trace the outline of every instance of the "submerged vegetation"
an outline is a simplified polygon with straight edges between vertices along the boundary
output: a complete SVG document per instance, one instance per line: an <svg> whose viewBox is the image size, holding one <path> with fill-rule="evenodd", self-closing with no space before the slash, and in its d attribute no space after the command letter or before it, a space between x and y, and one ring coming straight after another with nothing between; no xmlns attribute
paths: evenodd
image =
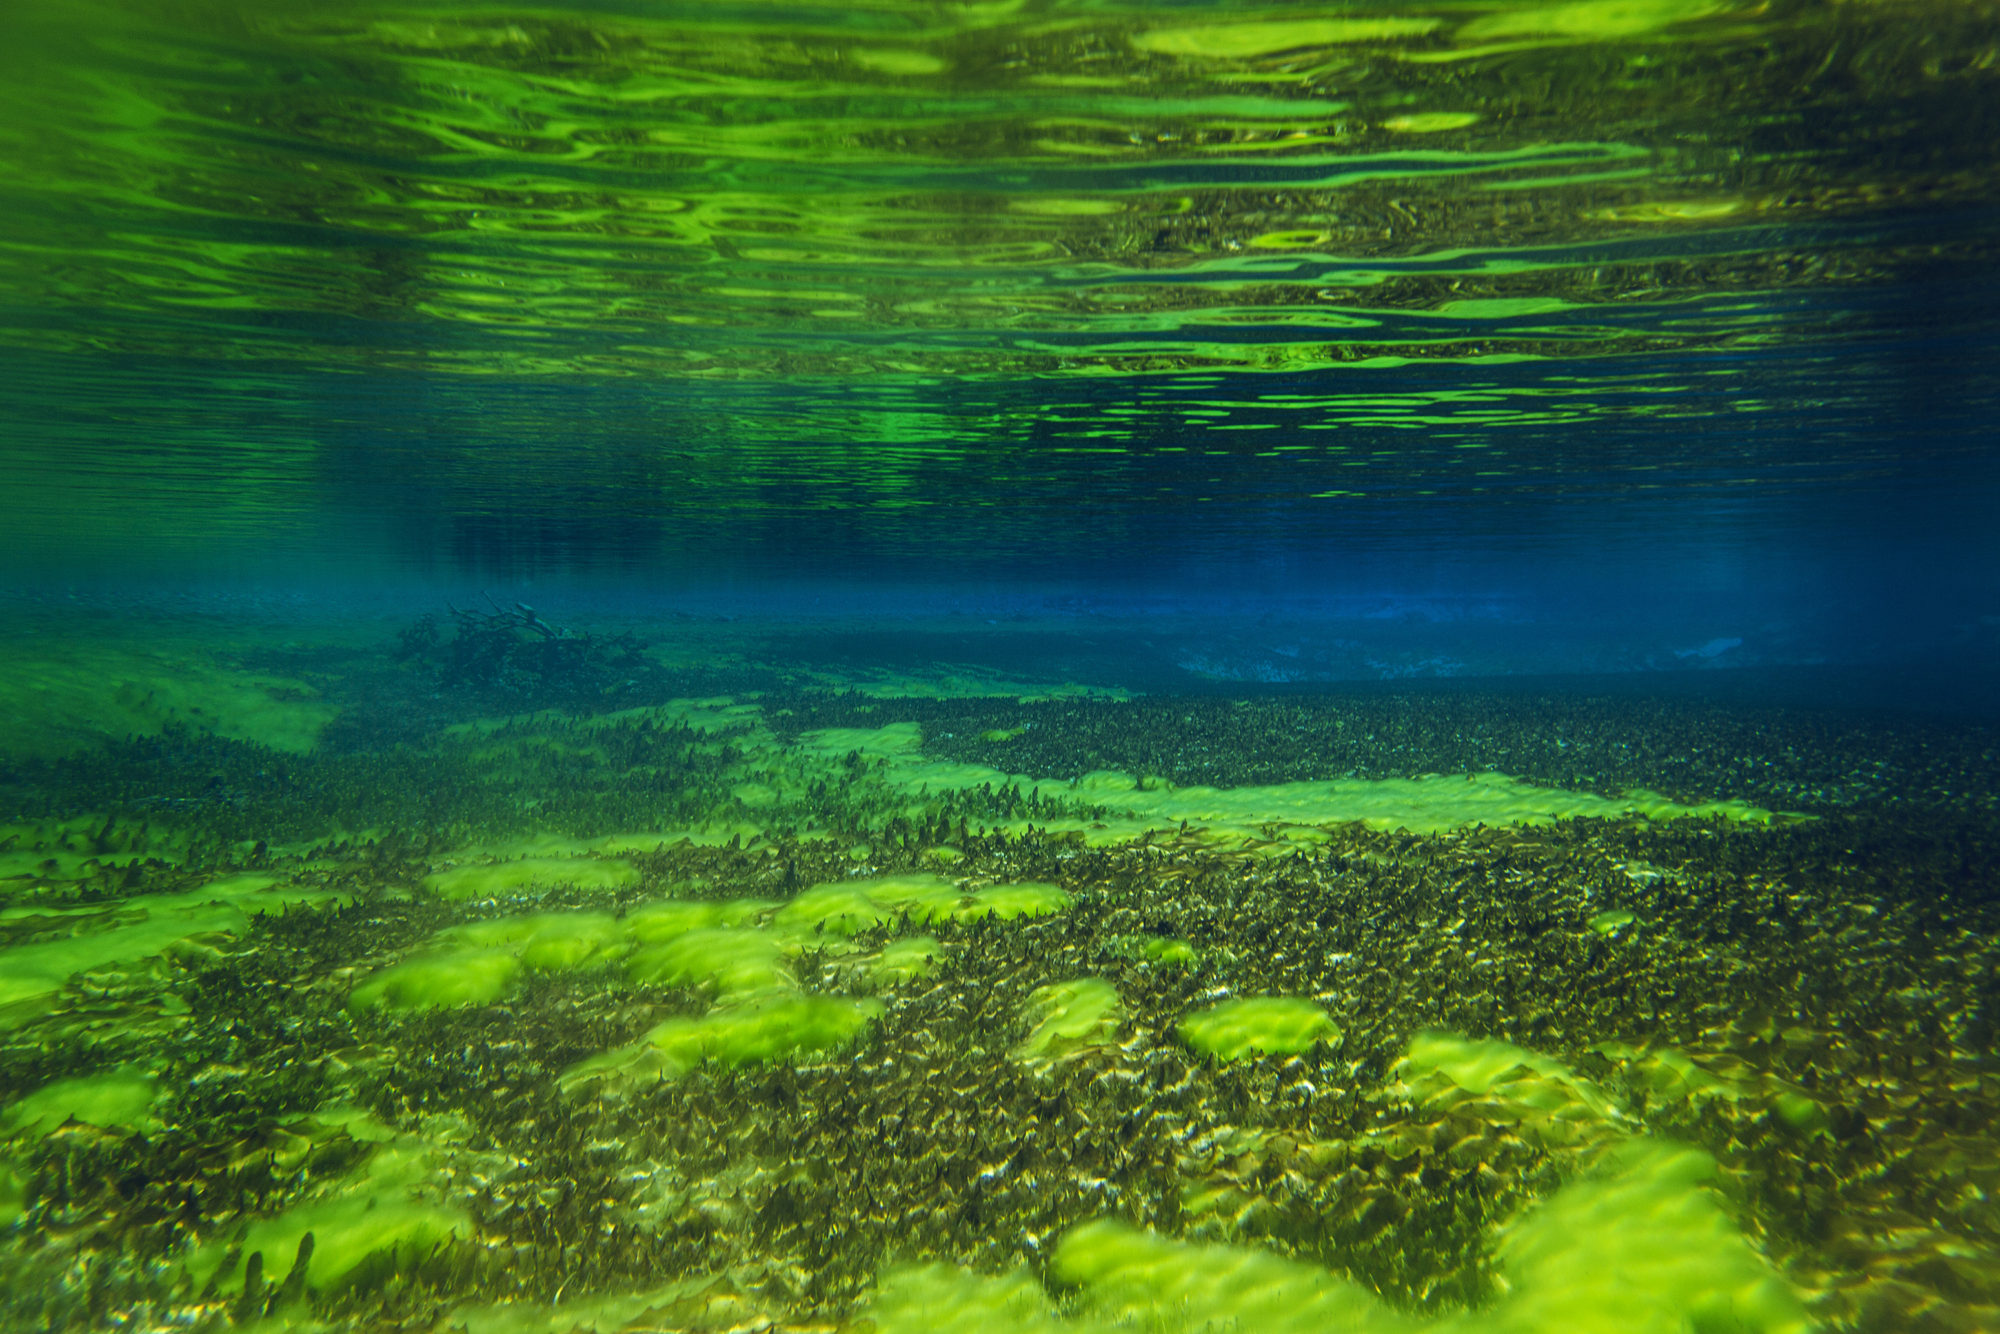
<svg viewBox="0 0 2000 1334"><path fill-rule="evenodd" d="M1315 1328L1333 1318L1367 1330L1971 1327L2000 1307L1993 1214L2000 1088L1991 1070L2000 873L1988 736L1903 729L1909 766L1887 777L1864 718L1846 733L1757 719L1763 765L1741 769L1743 717L1543 695L1471 709L1463 692L1111 702L877 698L799 690L483 719L447 690L397 744L289 753L186 729L10 767L0 889L0 1322L12 1327L571 1330L879 1329ZM1467 754L1586 766L1565 789L1464 770ZM349 660L354 681L430 677L425 654L400 666Z"/></svg>

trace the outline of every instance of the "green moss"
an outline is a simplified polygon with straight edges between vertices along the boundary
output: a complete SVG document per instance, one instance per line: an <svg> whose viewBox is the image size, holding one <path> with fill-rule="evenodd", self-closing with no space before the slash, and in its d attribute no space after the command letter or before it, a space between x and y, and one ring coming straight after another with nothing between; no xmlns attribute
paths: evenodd
<svg viewBox="0 0 2000 1334"><path fill-rule="evenodd" d="M765 900L742 899L722 901L675 900L656 903L633 909L624 920L625 929L633 941L641 945L657 944L698 929L741 925L776 907L775 903Z"/></svg>
<svg viewBox="0 0 2000 1334"><path fill-rule="evenodd" d="M498 948L422 955L378 972L353 990L347 1008L355 1011L382 1008L404 1012L494 1003L511 989L523 968L518 954L509 948Z"/></svg>
<svg viewBox="0 0 2000 1334"><path fill-rule="evenodd" d="M804 935L822 932L847 938L892 919L891 910L876 901L861 887L864 882L839 882L816 886L803 892L779 909L772 918L774 928Z"/></svg>
<svg viewBox="0 0 2000 1334"><path fill-rule="evenodd" d="M1149 935L1130 934L1113 937L1107 944L1107 952L1114 957L1164 967L1175 968L1191 966L1199 960L1198 951L1189 943L1179 939Z"/></svg>
<svg viewBox="0 0 2000 1334"><path fill-rule="evenodd" d="M1735 1334L1801 1334L1810 1326L1796 1298L1733 1223L1707 1185L1714 1175L1715 1162L1699 1149L1634 1140L1613 1153L1609 1172L1569 1185L1502 1231L1496 1255L1511 1291L1487 1329L1537 1334L1680 1334L1688 1330L1728 1330Z"/></svg>
<svg viewBox="0 0 2000 1334"><path fill-rule="evenodd" d="M614 858L570 857L528 857L515 860L457 867L425 876L422 883L441 897L454 900L494 899L529 896L533 891L559 886L607 892L635 885L641 877L632 865Z"/></svg>
<svg viewBox="0 0 2000 1334"><path fill-rule="evenodd" d="M540 1334L607 1334L628 1329L657 1327L652 1320L641 1326L639 1318L696 1298L719 1282L715 1275L699 1274L640 1292L600 1293L546 1304L526 1301L459 1306L436 1327L440 1334Z"/></svg>
<svg viewBox="0 0 2000 1334"><path fill-rule="evenodd" d="M1488 1097L1505 1087L1506 1096L1527 1106L1557 1112L1574 1102L1590 1115L1607 1122L1623 1120L1623 1115L1601 1090L1553 1059L1503 1041L1472 1039L1437 1031L1423 1031L1412 1038L1402 1064L1411 1073L1436 1075L1471 1094Z"/></svg>
<svg viewBox="0 0 2000 1334"><path fill-rule="evenodd" d="M1053 1062L1082 1049L1112 1045L1126 1016L1125 1005L1113 985L1097 978L1081 978L1040 987L1031 993L1023 1009L1023 1017L1031 1028L1025 1040L1015 1048L1015 1058L1037 1064Z"/></svg>
<svg viewBox="0 0 2000 1334"><path fill-rule="evenodd" d="M1266 1334L1591 1334L1685 1334L1691 1330L1754 1334L1804 1334L1809 1327L1797 1298L1735 1226L1708 1187L1715 1163L1699 1150L1635 1139L1611 1152L1601 1173L1570 1183L1499 1231L1496 1249L1501 1298L1483 1309L1426 1318L1392 1310L1360 1285L1318 1267L1252 1248L1173 1241L1115 1220L1090 1221L1069 1231L1054 1249L1050 1275L1073 1295L1074 1315L1064 1318L1023 1273L988 1278L935 1266L890 1270L866 1312L882 1334L910 1334L929 1329L978 1331L982 1334L1107 1334L1115 1330L1189 1331L1254 1330Z"/></svg>
<svg viewBox="0 0 2000 1334"><path fill-rule="evenodd" d="M665 986L709 986L726 996L739 996L764 991L793 989L795 983L783 960L784 942L766 933L742 928L717 927L694 930L637 951L625 962L625 977L635 982Z"/></svg>
<svg viewBox="0 0 2000 1334"><path fill-rule="evenodd" d="M0 1154L0 1231L9 1228L18 1219L25 1209L28 1178L26 1171L9 1160L4 1154Z"/></svg>
<svg viewBox="0 0 2000 1334"><path fill-rule="evenodd" d="M539 972L565 972L607 964L623 951L623 924L606 913L559 912L496 919L449 929L436 937L436 947L442 952L462 947L474 950L501 949L513 951L526 969Z"/></svg>
<svg viewBox="0 0 2000 1334"><path fill-rule="evenodd" d="M926 975L941 949L938 940L929 936L918 936L890 942L882 948L870 965L871 976L879 983L893 985L904 983Z"/></svg>
<svg viewBox="0 0 2000 1334"><path fill-rule="evenodd" d="M1058 1320L1040 1286L1022 1269L991 1278L945 1264L895 1267L885 1272L865 1312L879 1334L1063 1334L1066 1330L1087 1331L1091 1326Z"/></svg>
<svg viewBox="0 0 2000 1334"><path fill-rule="evenodd" d="M1064 910L1072 903L1072 897L1058 886L1042 882L1024 881L990 886L973 895L970 902L960 909L958 916L966 920L989 916L1003 920L1046 915Z"/></svg>
<svg viewBox="0 0 2000 1334"><path fill-rule="evenodd" d="M1636 915L1632 911L1619 909L1600 912L1592 916L1588 922L1589 929L1598 934L1609 936L1616 935L1637 921Z"/></svg>
<svg viewBox="0 0 2000 1334"><path fill-rule="evenodd" d="M1270 997L1233 999L1184 1018L1179 1027L1180 1036L1194 1049L1229 1062L1265 1054L1294 1054L1309 1050L1317 1042L1339 1043L1342 1031L1320 1006L1308 1000Z"/></svg>
<svg viewBox="0 0 2000 1334"><path fill-rule="evenodd" d="M32 910L41 940L0 949L0 1029L15 1026L45 1011L48 1003L73 976L105 967L141 963L212 936L231 936L246 930L253 916L298 904L341 902L345 895L285 887L275 875L247 874L228 877L189 891L97 903L82 908L55 907Z"/></svg>
<svg viewBox="0 0 2000 1334"><path fill-rule="evenodd" d="M879 1002L828 997L778 995L722 1006L699 1018L674 1018L657 1025L637 1043L585 1060L563 1075L562 1086L571 1091L602 1081L626 1085L675 1078L707 1060L733 1065L780 1060L801 1052L815 1052L843 1046L878 1016L883 1008Z"/></svg>
<svg viewBox="0 0 2000 1334"><path fill-rule="evenodd" d="M965 896L962 890L951 880L924 872L814 885L780 908L772 919L774 927L794 933L821 931L847 937L881 924L892 923L907 914L913 922L924 923L952 915Z"/></svg>
<svg viewBox="0 0 2000 1334"><path fill-rule="evenodd" d="M1100 1327L1256 1330L1268 1334L1316 1334L1331 1330L1395 1331L1419 1326L1381 1306L1367 1290L1310 1265L1258 1250L1170 1241L1120 1222L1104 1220L1074 1227L1057 1246L1052 1271L1062 1282L1085 1288L1089 1311Z"/></svg>
<svg viewBox="0 0 2000 1334"><path fill-rule="evenodd" d="M157 1078L135 1066L125 1066L105 1073L56 1081L7 1105L0 1113L0 1137L36 1140L44 1137L71 1119L105 1129L132 1130L154 1125L151 1110L159 1095Z"/></svg>
<svg viewBox="0 0 2000 1334"><path fill-rule="evenodd" d="M186 1262L186 1270L197 1290L213 1278L222 1293L240 1292L249 1256L263 1254L265 1282L281 1284L290 1273L307 1233L313 1237L305 1282L316 1291L331 1291L367 1285L414 1269L453 1238L471 1238L474 1229L463 1211L431 1202L423 1197L440 1169L431 1150L413 1140L378 1148L360 1173L275 1216L254 1221L197 1250Z"/></svg>
<svg viewBox="0 0 2000 1334"><path fill-rule="evenodd" d="M136 736L154 736L173 725L294 753L309 752L337 711L304 681L236 669L205 645L172 642L159 636L124 644L75 635L58 644L45 639L20 641L0 651L0 715L11 719L0 747L9 755L56 756Z"/></svg>

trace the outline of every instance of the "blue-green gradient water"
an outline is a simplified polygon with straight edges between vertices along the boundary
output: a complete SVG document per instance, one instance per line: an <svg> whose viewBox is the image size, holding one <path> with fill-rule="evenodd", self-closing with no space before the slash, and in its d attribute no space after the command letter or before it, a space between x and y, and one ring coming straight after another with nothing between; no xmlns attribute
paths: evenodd
<svg viewBox="0 0 2000 1334"><path fill-rule="evenodd" d="M514 0L13 0L0 13L0 1305L18 1330L796 1331L1976 1331L2000 1321L2000 1077L1993 1054L2000 917L2000 11L1988 0L1409 0L1387 3Z"/></svg>

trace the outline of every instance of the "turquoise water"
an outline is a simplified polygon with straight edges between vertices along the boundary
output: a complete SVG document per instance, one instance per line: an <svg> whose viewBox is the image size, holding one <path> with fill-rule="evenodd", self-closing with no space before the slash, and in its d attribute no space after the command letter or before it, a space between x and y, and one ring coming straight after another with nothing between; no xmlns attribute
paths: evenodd
<svg viewBox="0 0 2000 1334"><path fill-rule="evenodd" d="M2000 885L1995 243L1999 19L1990 5L1642 0L1407 5L274 3L18 2L0 15L0 959L0 1328L68 1330L726 1331L1873 1331L1986 1329L2000 1309L1994 989Z"/></svg>

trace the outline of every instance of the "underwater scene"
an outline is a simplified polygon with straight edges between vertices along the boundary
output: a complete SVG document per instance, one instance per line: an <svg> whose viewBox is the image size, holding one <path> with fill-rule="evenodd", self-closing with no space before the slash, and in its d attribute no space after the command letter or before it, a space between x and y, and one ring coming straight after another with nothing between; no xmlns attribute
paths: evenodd
<svg viewBox="0 0 2000 1334"><path fill-rule="evenodd" d="M311 1334L1974 1334L2000 1322L2000 3L1951 0L9 0L0 23L0 1330Z"/></svg>

